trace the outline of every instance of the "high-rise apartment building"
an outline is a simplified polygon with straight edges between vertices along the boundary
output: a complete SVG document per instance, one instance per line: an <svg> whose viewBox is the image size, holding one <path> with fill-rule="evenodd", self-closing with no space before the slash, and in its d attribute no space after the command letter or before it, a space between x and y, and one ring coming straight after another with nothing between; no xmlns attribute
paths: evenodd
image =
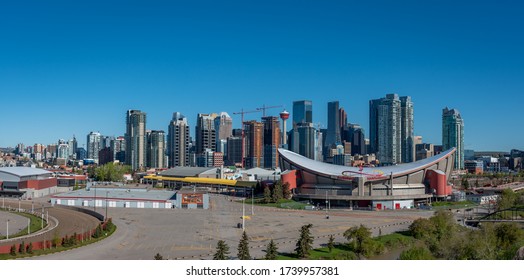
<svg viewBox="0 0 524 280"><path fill-rule="evenodd" d="M348 129L347 132L348 133L347 138L348 141L351 142L351 154L352 156L357 155L364 155L367 153L366 148L365 134L364 130L360 125L356 124L351 124Z"/></svg>
<svg viewBox="0 0 524 280"><path fill-rule="evenodd" d="M292 145L291 150L294 152L311 159L317 160L318 156L318 147L322 145L322 137L318 138L317 132L312 123L302 123L295 126L293 130L291 142Z"/></svg>
<svg viewBox="0 0 524 280"><path fill-rule="evenodd" d="M264 168L271 169L279 168L278 149L280 146L281 136L280 123L278 117L263 117L262 120L264 131L263 135L264 143Z"/></svg>
<svg viewBox="0 0 524 280"><path fill-rule="evenodd" d="M307 100L303 100L301 101L294 101L293 104L293 124L308 123L312 123L313 121L312 101Z"/></svg>
<svg viewBox="0 0 524 280"><path fill-rule="evenodd" d="M214 120L216 133L216 151L225 153L224 149L225 149L227 138L231 137L233 135L232 130L232 124L233 122L231 117L225 112L221 112Z"/></svg>
<svg viewBox="0 0 524 280"><path fill-rule="evenodd" d="M398 94L389 94L384 98L370 101L370 148L372 153L376 153L380 162L386 165L398 164L404 162L409 162L413 161L413 105L409 97L405 97L399 98ZM408 150L403 157L403 147Z"/></svg>
<svg viewBox="0 0 524 280"><path fill-rule="evenodd" d="M98 163L98 159L99 153L102 147L102 142L101 144L102 137L100 133L98 132L90 132L87 136L87 157L88 159L92 159L97 163Z"/></svg>
<svg viewBox="0 0 524 280"><path fill-rule="evenodd" d="M443 150L447 150L452 148L456 148L457 150L455 154L455 164L454 168L460 170L464 169L464 122L461 115L459 111L455 109L448 109L447 107L443 109L442 122L442 140Z"/></svg>
<svg viewBox="0 0 524 280"><path fill-rule="evenodd" d="M147 152L146 143L147 145L146 132L146 113L138 110L128 110L126 114L126 132L125 136L126 140L126 164L131 166L133 170L137 170L146 167Z"/></svg>
<svg viewBox="0 0 524 280"><path fill-rule="evenodd" d="M253 121L248 121L244 123L245 145L245 162L244 166L247 168L252 168L257 167L264 168L264 124L259 122Z"/></svg>
<svg viewBox="0 0 524 280"><path fill-rule="evenodd" d="M186 117L179 112L175 112L171 121L169 125L167 151L168 151L169 165L171 168L179 166L190 166L190 157L189 153L190 145L190 128Z"/></svg>
<svg viewBox="0 0 524 280"><path fill-rule="evenodd" d="M120 162L121 163L125 163L125 152L126 148L125 137L121 136L119 136L111 142L111 147L110 149L113 154L113 159Z"/></svg>
<svg viewBox="0 0 524 280"><path fill-rule="evenodd" d="M215 119L218 115L214 113L212 114L198 114L197 118L196 133L196 153L199 154L203 153L206 149L210 149L212 151L216 151L216 138Z"/></svg>
<svg viewBox="0 0 524 280"><path fill-rule="evenodd" d="M414 162L416 160L415 151L415 146L414 139L415 141L414 128L414 108L413 103L410 96L406 96L404 97L400 97L401 105L401 162L404 163Z"/></svg>
<svg viewBox="0 0 524 280"><path fill-rule="evenodd" d="M152 130L154 131L147 131L147 151L148 149L147 158L147 166L151 168L166 168L165 157L165 131Z"/></svg>
<svg viewBox="0 0 524 280"><path fill-rule="evenodd" d="M341 136L340 131L341 127L340 122L340 116L339 101L328 102L328 128L325 143L326 146L335 146L341 143Z"/></svg>

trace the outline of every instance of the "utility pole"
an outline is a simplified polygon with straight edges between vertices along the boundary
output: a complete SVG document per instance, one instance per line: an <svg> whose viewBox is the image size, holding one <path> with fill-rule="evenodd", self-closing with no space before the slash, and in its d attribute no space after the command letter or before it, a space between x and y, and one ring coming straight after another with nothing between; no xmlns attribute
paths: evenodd
<svg viewBox="0 0 524 280"><path fill-rule="evenodd" d="M7 229L6 238L8 241L9 237L9 221L11 220L7 219Z"/></svg>
<svg viewBox="0 0 524 280"><path fill-rule="evenodd" d="M243 207L242 222L242 227L244 233L245 231L245 197L243 200Z"/></svg>
<svg viewBox="0 0 524 280"><path fill-rule="evenodd" d="M108 215L107 217L108 213L108 191L106 191L106 195L105 208L105 218L107 222L108 219Z"/></svg>

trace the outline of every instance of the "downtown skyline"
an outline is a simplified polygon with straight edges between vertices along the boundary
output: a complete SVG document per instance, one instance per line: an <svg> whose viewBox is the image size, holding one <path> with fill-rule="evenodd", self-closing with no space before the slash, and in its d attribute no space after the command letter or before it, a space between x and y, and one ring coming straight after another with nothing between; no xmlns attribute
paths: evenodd
<svg viewBox="0 0 524 280"><path fill-rule="evenodd" d="M101 1L84 6L55 0L46 5L36 2L28 6L10 2L0 13L0 25L8 27L0 31L5 41L0 47L0 92L2 108L0 147L39 143L47 145L76 135L81 148L89 131L99 131L102 135L123 136L125 132L125 112L133 108L148 113L147 129L167 131L173 112L180 112L187 117L193 136L197 113L228 112L233 119L233 128L240 128L240 116L232 113L266 106L279 105L284 107L268 110L267 115L277 116L284 109L292 113L292 101L313 100L313 122L327 128L327 103L336 100L347 113L349 122L360 124L369 138L369 101L393 93L411 97L414 104L415 135L423 136L424 142L441 144L442 109L446 107L458 109L464 118L465 149L496 150L524 149L524 133L513 124L521 118L524 56L520 51L524 46L523 39L516 35L523 21L515 4L510 2L430 3L422 7L413 2L371 4L336 1L328 5L319 3L273 2L276 6L228 1L220 4L204 1L204 8L192 3L142 3L131 1L124 8L112 1L100 9ZM262 113L246 115L246 120L261 120Z"/></svg>

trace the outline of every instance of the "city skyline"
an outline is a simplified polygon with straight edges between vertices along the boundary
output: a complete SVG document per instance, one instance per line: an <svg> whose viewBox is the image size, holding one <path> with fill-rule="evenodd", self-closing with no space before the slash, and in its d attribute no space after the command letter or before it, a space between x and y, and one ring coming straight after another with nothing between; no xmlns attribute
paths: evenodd
<svg viewBox="0 0 524 280"><path fill-rule="evenodd" d="M349 122L361 125L369 139L368 101L392 93L411 97L414 104L415 135L423 136L425 143L441 144L441 114L444 107L459 109L465 121L464 149L505 151L524 148L524 132L514 128L514 121L521 117L524 55L520 51L524 46L524 40L517 35L524 20L518 13L520 4L476 2L472 4L449 2L429 3L421 7L412 2L371 4L336 1L328 5L320 3L279 2L259 4L230 1L221 4L205 1L205 8L195 3L140 3L131 1L125 6L109 3L101 10L96 2L85 6L60 1L45 4L37 2L30 5L7 3L0 13L1 33L5 41L0 47L0 88L2 108L0 147L14 147L17 143L46 145L76 136L83 148L89 131L99 131L102 135L123 136L126 130L122 115L128 110L140 110L148 114L147 129L168 131L167 124L174 112L180 112L187 117L194 138L197 114L228 112L233 117L233 128L240 128L240 117L232 113L267 106L280 105L284 108L268 109L267 116L277 116L283 109L292 112L293 101L310 99L313 103L313 122L327 129L327 102L337 101L347 114ZM261 120L261 114L246 114L246 120Z"/></svg>

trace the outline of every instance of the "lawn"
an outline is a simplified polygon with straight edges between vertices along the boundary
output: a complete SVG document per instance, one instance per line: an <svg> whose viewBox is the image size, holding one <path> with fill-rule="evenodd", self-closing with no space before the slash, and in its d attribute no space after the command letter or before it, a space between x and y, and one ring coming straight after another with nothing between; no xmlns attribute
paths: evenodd
<svg viewBox="0 0 524 280"><path fill-rule="evenodd" d="M42 229L42 219L39 217L35 216L31 214L19 212L10 212L10 213L25 217L30 219L30 233L34 233ZM15 238L23 236L28 234L28 228L26 227L17 233L9 236L11 238ZM44 229L47 225L47 224L44 219L43 224ZM7 237L4 236L0 237L0 240L7 239L5 238Z"/></svg>
<svg viewBox="0 0 524 280"><path fill-rule="evenodd" d="M289 209L304 210L307 205L307 204L299 202L292 200L282 199L280 200L276 203L265 203L263 202L263 198L256 198L258 199L254 199L254 205L266 207L280 208L285 209ZM246 199L245 202L246 205L250 205L252 204L252 200L250 199ZM242 203L242 201L237 201L238 203Z"/></svg>

